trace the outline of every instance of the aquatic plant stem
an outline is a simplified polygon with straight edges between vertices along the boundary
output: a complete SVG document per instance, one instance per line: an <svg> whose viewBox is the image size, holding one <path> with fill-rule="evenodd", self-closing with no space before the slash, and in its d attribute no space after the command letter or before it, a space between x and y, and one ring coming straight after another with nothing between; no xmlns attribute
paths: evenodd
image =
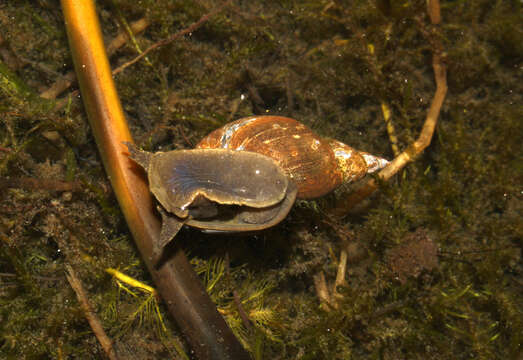
<svg viewBox="0 0 523 360"><path fill-rule="evenodd" d="M396 157L383 169L377 174L380 181L387 181L412 161L430 145L435 129L442 105L447 92L447 86L446 65L443 60L443 47L441 43L438 39L434 39L432 52L433 50L432 64L436 85L436 89L422 129L418 138L404 151ZM363 186L353 193L346 197L339 200L331 213L340 216L345 214L356 205L375 191L378 187L378 182L374 179L369 179ZM441 20L439 0L429 0L427 3L427 9L432 25L438 25Z"/></svg>
<svg viewBox="0 0 523 360"><path fill-rule="evenodd" d="M93 0L61 0L62 8L72 54L84 104L101 157L115 193L130 230L161 296L169 311L176 321L198 359L246 359L250 357L234 336L212 302L181 248L177 247L173 249L173 254L158 268L153 267L152 256L153 243L158 239L160 232L160 222L153 210L153 202L142 172L134 162L128 158L128 151L123 142L132 140L113 81L100 30Z"/></svg>

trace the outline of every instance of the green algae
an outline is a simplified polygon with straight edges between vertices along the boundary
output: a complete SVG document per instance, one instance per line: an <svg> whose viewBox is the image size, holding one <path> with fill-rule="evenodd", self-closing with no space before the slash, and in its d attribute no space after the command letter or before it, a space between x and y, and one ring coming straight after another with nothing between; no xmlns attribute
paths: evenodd
<svg viewBox="0 0 523 360"><path fill-rule="evenodd" d="M521 262L522 84L518 70L522 59L520 1L443 1L440 34L447 56L449 90L431 147L354 213L341 220L324 218L335 197L343 196L343 190L316 202L298 204L283 224L249 237L204 235L187 228L177 238L190 253L191 260L230 326L256 359L364 359L444 358L516 359L520 355L523 330L521 295ZM299 119L325 136L334 137L357 148L392 158L380 102L388 103L401 150L417 137L434 91L430 46L421 30L429 30L424 1L331 2L306 0L300 1L232 3L228 9L209 20L201 29L152 53L116 77L117 86L134 135L151 149L188 148L211 130L228 121L254 114L281 114ZM65 192L32 188L2 188L0 192L0 358L100 358L104 357L64 276L64 263L72 264L86 286L97 314L123 357L143 358L184 357L176 327L159 305L167 328L162 328L146 294L129 295L103 270L110 267L151 284L112 196L79 100L73 97L64 111L35 96L72 67L57 0L12 2L0 7L1 36L0 148L0 176L12 178L29 177L83 183L82 191ZM146 16L152 25L135 39L142 50L194 22L219 4L214 2L112 0L98 4L105 38L113 38L121 27L118 16L129 22ZM397 281L389 252L406 244L420 228L438 247L438 267ZM326 311L315 294L313 276L322 271L332 289L342 248L350 250L346 284L337 288L338 309ZM114 68L136 55L136 46L129 44L111 58ZM250 322L241 320L238 299Z"/></svg>

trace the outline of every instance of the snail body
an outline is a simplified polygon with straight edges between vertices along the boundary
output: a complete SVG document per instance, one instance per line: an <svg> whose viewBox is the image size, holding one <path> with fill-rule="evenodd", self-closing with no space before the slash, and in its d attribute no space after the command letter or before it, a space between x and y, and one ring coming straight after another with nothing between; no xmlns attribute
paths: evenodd
<svg viewBox="0 0 523 360"><path fill-rule="evenodd" d="M196 218L195 213L206 214L206 210L198 210L198 208L209 206L209 202L227 205L236 205L257 208L263 208L277 204L284 198L288 184L288 179L279 167L272 161L266 157L259 154L236 153L232 151L223 149L215 149L214 151L204 150L179 150L167 152L158 152L153 154L144 152L142 154L147 160L143 168L147 171L150 189L165 210L181 218L186 218L190 215Z"/></svg>
<svg viewBox="0 0 523 360"><path fill-rule="evenodd" d="M130 143L126 143L132 160L139 164L147 173L150 190L161 205L158 209L162 216L162 227L159 241L153 247L153 257L157 260L166 244L170 242L184 224L206 230L221 232L236 232L260 230L274 225L283 220L290 210L296 198L297 188L273 159L261 154L250 152L239 152L226 149L199 149L152 153L140 150Z"/></svg>
<svg viewBox="0 0 523 360"><path fill-rule="evenodd" d="M342 184L357 180L366 174L377 170L383 167L388 163L385 159L379 158L367 153L358 151L347 145L338 141L321 137L303 124L291 118L276 116L254 116L233 121L210 133L197 144L196 148L203 149L219 148L258 153L274 159L284 172L298 187L297 197L303 199L311 199L320 197L332 191Z"/></svg>

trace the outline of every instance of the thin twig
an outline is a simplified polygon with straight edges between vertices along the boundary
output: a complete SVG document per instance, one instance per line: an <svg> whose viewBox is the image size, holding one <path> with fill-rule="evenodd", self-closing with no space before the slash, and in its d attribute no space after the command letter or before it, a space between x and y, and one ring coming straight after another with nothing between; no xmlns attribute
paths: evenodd
<svg viewBox="0 0 523 360"><path fill-rule="evenodd" d="M107 52L109 56L115 53L117 49L118 49L124 45L130 40L134 43L137 42L132 38L136 35L144 31L150 24L148 19L143 18L134 22L127 26L111 41L107 47Z"/></svg>
<svg viewBox="0 0 523 360"><path fill-rule="evenodd" d="M47 99L54 99L61 93L71 86L75 82L76 78L75 72L72 70L67 73L58 79L47 89L40 94L40 97ZM109 44L107 47L107 52L109 56L113 54L129 40L129 34L125 31L121 31ZM145 17L132 23L130 27L133 33L137 34L145 30L149 25L149 21Z"/></svg>
<svg viewBox="0 0 523 360"><path fill-rule="evenodd" d="M326 279L323 271L321 271L313 276L316 293L319 299L321 304L324 306L324 310L328 310L332 307L329 291L327 285Z"/></svg>
<svg viewBox="0 0 523 360"><path fill-rule="evenodd" d="M400 152L398 145L398 140L392 120L391 115L391 111L390 107L384 99L381 99L381 107L382 113L386 126L387 131L393 152L394 156L398 156ZM367 60L371 66L371 69L377 81L383 81L384 77L383 73L380 66L378 66L378 63L374 45L366 42L366 38L362 36L358 36L358 39L365 44L368 50Z"/></svg>
<svg viewBox="0 0 523 360"><path fill-rule="evenodd" d="M109 359L113 360L117 360L118 358L111 339L107 336L99 319L90 304L82 284L73 269L70 265L66 265L66 276L69 283L75 292L78 299L91 328Z"/></svg>
<svg viewBox="0 0 523 360"><path fill-rule="evenodd" d="M197 21L186 28L177 32L169 37L158 42L152 45L145 50L140 54L133 59L123 64L114 70L113 71L113 75L115 75L122 71L129 66L132 65L140 60L152 51L159 47L164 46L175 40L180 37L193 32L200 27L211 18L223 10L232 0L229 0L211 12L203 16Z"/></svg>
<svg viewBox="0 0 523 360"><path fill-rule="evenodd" d="M236 289L234 289L233 292L233 298L239 315L245 328L250 331L251 329L252 331L252 325L250 320L242 305L241 300L238 293ZM229 254L227 253L226 252L225 261L225 270L228 280L232 279L231 275Z"/></svg>
<svg viewBox="0 0 523 360"><path fill-rule="evenodd" d="M338 290L338 286L341 286L346 285L345 277L346 275L347 260L348 256L347 252L344 248L342 251L341 249L340 260L338 266L337 274L334 286L333 293L334 295L339 294L337 288Z"/></svg>
<svg viewBox="0 0 523 360"><path fill-rule="evenodd" d="M413 160L430 145L441 109L444 100L447 92L447 87L446 66L443 60L442 45L440 41L436 37L433 44L433 56L432 63L436 85L436 90L426 117L423 127L417 140L379 172L378 176L381 181L387 181ZM332 211L335 215L342 215L346 213L357 204L374 192L377 188L378 184L376 180L370 179L359 189L345 198L340 200ZM437 24L441 21L439 0L428 0L427 9L433 25Z"/></svg>
<svg viewBox="0 0 523 360"><path fill-rule="evenodd" d="M17 188L33 190L64 191L71 191L78 192L84 189L80 181L63 181L50 179L36 178L25 177L13 178L6 178L0 177L0 188Z"/></svg>
<svg viewBox="0 0 523 360"><path fill-rule="evenodd" d="M238 292L235 290L233 290L233 298L237 308L238 312L244 326L247 330L252 330L252 325L250 320L242 305Z"/></svg>

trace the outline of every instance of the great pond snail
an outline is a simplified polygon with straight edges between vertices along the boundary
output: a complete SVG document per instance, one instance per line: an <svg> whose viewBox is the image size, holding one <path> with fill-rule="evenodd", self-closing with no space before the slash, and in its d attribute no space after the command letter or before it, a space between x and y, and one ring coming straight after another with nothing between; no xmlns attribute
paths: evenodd
<svg viewBox="0 0 523 360"><path fill-rule="evenodd" d="M240 119L227 124L209 134L192 150L180 150L152 153L140 150L130 143L126 143L132 159L146 170L150 189L160 204L159 210L162 215L162 228L159 243L154 245L153 256L159 258L163 248L176 234L184 224L209 231L228 232L237 232L261 230L275 225L286 217L296 198L309 199L320 197L332 191L343 183L354 181L385 166L387 161L364 152L360 152L336 140L322 138L300 122L290 118L274 116L257 116Z"/></svg>

